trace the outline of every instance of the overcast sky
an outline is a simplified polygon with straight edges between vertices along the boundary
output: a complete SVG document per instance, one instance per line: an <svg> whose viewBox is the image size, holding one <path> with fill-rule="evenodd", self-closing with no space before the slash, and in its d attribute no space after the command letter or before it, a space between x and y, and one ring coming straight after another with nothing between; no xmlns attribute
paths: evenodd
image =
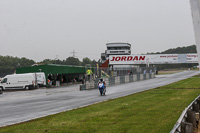
<svg viewBox="0 0 200 133"><path fill-rule="evenodd" d="M49 59L55 59L57 54L57 57L61 60L73 55L69 52L77 51L76 55L81 61L83 57L88 57L97 60L100 58L100 54L106 50L106 42L127 42L132 44L132 54L138 54L150 52L160 52L172 48L187 46L191 45L195 43L193 29L191 13L189 0L0 0L0 55L7 55L21 57L26 57L38 61L49 58Z"/></svg>

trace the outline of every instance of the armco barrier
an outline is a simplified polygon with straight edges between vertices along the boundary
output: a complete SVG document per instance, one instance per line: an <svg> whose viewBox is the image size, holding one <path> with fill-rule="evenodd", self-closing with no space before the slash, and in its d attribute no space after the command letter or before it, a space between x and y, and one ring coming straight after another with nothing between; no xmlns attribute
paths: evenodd
<svg viewBox="0 0 200 133"><path fill-rule="evenodd" d="M140 80L144 80L144 75L142 74L140 74Z"/></svg>
<svg viewBox="0 0 200 133"><path fill-rule="evenodd" d="M137 81L140 81L140 74L137 74Z"/></svg>
<svg viewBox="0 0 200 133"><path fill-rule="evenodd" d="M126 83L125 82L125 76L120 76L120 84Z"/></svg>
<svg viewBox="0 0 200 133"><path fill-rule="evenodd" d="M173 129L172 129L170 133L194 133L196 128L197 130L198 128L199 118L200 118L199 114L200 110L200 95L182 112L182 113L176 124L175 124Z"/></svg>
<svg viewBox="0 0 200 133"><path fill-rule="evenodd" d="M133 82L133 75L130 75L129 78L129 82Z"/></svg>
<svg viewBox="0 0 200 133"><path fill-rule="evenodd" d="M143 74L143 80L146 80L146 75L148 74Z"/></svg>
<svg viewBox="0 0 200 133"><path fill-rule="evenodd" d="M125 77L125 83L128 83L130 78L130 77L131 76L127 75Z"/></svg>
<svg viewBox="0 0 200 133"><path fill-rule="evenodd" d="M110 85L109 78L104 78L104 80L107 84L109 86ZM97 79L97 81L98 81L98 80Z"/></svg>
<svg viewBox="0 0 200 133"><path fill-rule="evenodd" d="M110 84L108 85L112 85L115 84L115 77L111 77L110 79L109 77L109 82Z"/></svg>
<svg viewBox="0 0 200 133"><path fill-rule="evenodd" d="M149 73L146 74L146 79L149 79Z"/></svg>
<svg viewBox="0 0 200 133"><path fill-rule="evenodd" d="M106 86L109 86L118 84L122 84L126 83L139 81L141 80L150 79L155 77L155 74L153 73L149 74L151 73L145 73L147 74L142 74L130 75L120 76L114 77L104 78L105 83L106 81ZM91 80L90 82L87 81L85 85L80 85L80 90L84 90L89 89L98 88L97 84L99 80L97 79L94 81Z"/></svg>
<svg viewBox="0 0 200 133"><path fill-rule="evenodd" d="M133 75L133 80L134 82L138 80L138 76L137 75L140 75L139 74L135 75Z"/></svg>
<svg viewBox="0 0 200 133"><path fill-rule="evenodd" d="M115 77L115 84L120 84L120 76L116 76L118 77Z"/></svg>

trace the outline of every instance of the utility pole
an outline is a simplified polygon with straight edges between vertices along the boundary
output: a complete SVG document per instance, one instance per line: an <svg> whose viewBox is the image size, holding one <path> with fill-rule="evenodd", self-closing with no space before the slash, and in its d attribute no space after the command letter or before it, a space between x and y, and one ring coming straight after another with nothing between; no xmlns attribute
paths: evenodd
<svg viewBox="0 0 200 133"><path fill-rule="evenodd" d="M76 53L74 49L73 52L69 52L73 54L72 58L73 56L75 59L76 56L75 55L77 52Z"/></svg>
<svg viewBox="0 0 200 133"><path fill-rule="evenodd" d="M55 64L56 64L58 59L58 55L55 56L57 57L53 60L55 60Z"/></svg>
<svg viewBox="0 0 200 133"><path fill-rule="evenodd" d="M58 56L57 54L55 60L58 60Z"/></svg>

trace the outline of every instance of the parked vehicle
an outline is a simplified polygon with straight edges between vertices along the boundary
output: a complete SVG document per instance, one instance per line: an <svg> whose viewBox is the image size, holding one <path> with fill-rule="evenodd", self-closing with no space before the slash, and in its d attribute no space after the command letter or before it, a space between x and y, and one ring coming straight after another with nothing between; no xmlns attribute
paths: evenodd
<svg viewBox="0 0 200 133"><path fill-rule="evenodd" d="M46 80L45 73L43 72L39 72L37 73L36 74L37 78L37 82L40 87L46 86Z"/></svg>
<svg viewBox="0 0 200 133"><path fill-rule="evenodd" d="M1 82L0 87L1 88L4 90L11 89L27 89L25 90L36 88L38 87L37 81L37 77L35 73L28 73L24 74L16 74L8 75L3 78Z"/></svg>

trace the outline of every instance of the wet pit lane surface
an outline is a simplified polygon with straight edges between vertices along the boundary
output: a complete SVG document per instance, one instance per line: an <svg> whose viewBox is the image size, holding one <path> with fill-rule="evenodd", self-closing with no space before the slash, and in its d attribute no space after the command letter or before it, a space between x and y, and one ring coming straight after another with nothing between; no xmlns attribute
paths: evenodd
<svg viewBox="0 0 200 133"><path fill-rule="evenodd" d="M79 89L79 85L73 85L65 87L46 89L47 88L33 90L5 91L0 97L0 126L4 126L22 122L41 117L69 110L76 108L82 107L103 101L119 97L128 95L147 90L168 84L199 74L199 71L186 71L175 74L165 75L159 75L155 77L157 78L147 80L117 85L107 87L106 96L100 96L98 89L87 90L81 91Z"/></svg>

